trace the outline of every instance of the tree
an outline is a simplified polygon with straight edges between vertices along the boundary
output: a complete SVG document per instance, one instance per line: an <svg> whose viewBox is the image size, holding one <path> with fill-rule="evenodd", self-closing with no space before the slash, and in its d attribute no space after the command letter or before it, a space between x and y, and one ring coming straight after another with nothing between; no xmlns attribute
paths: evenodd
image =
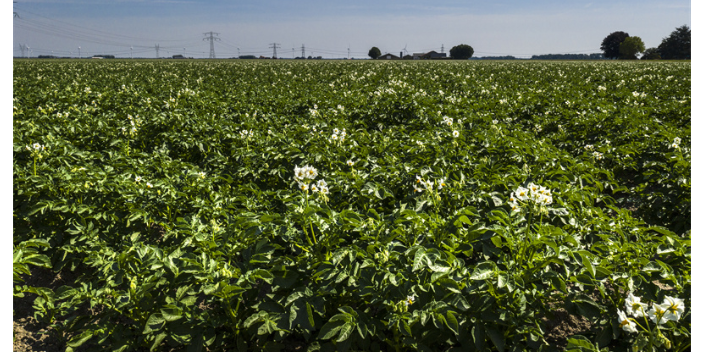
<svg viewBox="0 0 704 352"><path fill-rule="evenodd" d="M621 59L628 59L630 60L637 59L636 55L644 51L645 50L645 46L643 42L640 37L634 36L626 38L620 45L619 50Z"/></svg>
<svg viewBox="0 0 704 352"><path fill-rule="evenodd" d="M657 47L662 59L691 59L691 29L686 25L677 28L671 33L669 37L663 39L662 43Z"/></svg>
<svg viewBox="0 0 704 352"><path fill-rule="evenodd" d="M451 58L461 60L465 60L471 58L474 52L473 48L471 46L464 44L460 44L450 49L450 54Z"/></svg>
<svg viewBox="0 0 704 352"><path fill-rule="evenodd" d="M604 52L604 57L611 59L616 59L620 57L620 45L625 39L629 37L629 34L621 31L617 31L610 34L602 41L600 49Z"/></svg>
<svg viewBox="0 0 704 352"><path fill-rule="evenodd" d="M379 48L375 47L372 47L369 51L367 55L373 59L377 59L380 55L381 57L381 52Z"/></svg>
<svg viewBox="0 0 704 352"><path fill-rule="evenodd" d="M657 60L661 59L661 57L659 53L657 48L647 48L643 53L643 57L642 55L641 60Z"/></svg>

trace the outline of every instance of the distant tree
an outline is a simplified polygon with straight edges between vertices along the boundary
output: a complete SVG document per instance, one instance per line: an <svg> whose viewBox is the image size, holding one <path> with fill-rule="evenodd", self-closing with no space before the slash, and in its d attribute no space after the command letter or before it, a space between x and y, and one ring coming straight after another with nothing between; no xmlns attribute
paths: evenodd
<svg viewBox="0 0 704 352"><path fill-rule="evenodd" d="M647 48L643 53L643 57L642 55L641 60L657 60L661 59L661 56L657 48Z"/></svg>
<svg viewBox="0 0 704 352"><path fill-rule="evenodd" d="M643 42L640 37L635 36L626 38L619 46L620 58L623 59L632 60L637 59L636 55L644 51L645 50L645 46Z"/></svg>
<svg viewBox="0 0 704 352"><path fill-rule="evenodd" d="M380 55L381 57L381 52L379 48L375 47L372 47L369 51L367 55L373 59L377 59Z"/></svg>
<svg viewBox="0 0 704 352"><path fill-rule="evenodd" d="M662 43L657 47L662 59L691 59L691 29L686 25L677 28L671 33L669 37L663 39Z"/></svg>
<svg viewBox="0 0 704 352"><path fill-rule="evenodd" d="M471 46L464 44L460 44L450 49L450 54L451 58L461 60L465 60L471 58L474 52L473 48Z"/></svg>
<svg viewBox="0 0 704 352"><path fill-rule="evenodd" d="M602 41L600 49L604 52L604 57L611 59L616 59L620 57L620 45L625 39L629 37L629 34L621 31L617 31L610 34Z"/></svg>

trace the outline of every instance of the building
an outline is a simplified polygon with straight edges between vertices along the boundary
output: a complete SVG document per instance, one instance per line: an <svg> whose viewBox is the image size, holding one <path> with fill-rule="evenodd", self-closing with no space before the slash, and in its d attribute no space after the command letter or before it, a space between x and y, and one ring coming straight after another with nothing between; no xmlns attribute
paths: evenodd
<svg viewBox="0 0 704 352"><path fill-rule="evenodd" d="M414 53L413 55L413 59L416 60L441 59L447 58L447 57L446 53L438 53L435 51L429 51L431 52L423 53Z"/></svg>
<svg viewBox="0 0 704 352"><path fill-rule="evenodd" d="M388 53L383 55L379 57L378 58L378 59L389 60L398 60L400 59L398 56Z"/></svg>

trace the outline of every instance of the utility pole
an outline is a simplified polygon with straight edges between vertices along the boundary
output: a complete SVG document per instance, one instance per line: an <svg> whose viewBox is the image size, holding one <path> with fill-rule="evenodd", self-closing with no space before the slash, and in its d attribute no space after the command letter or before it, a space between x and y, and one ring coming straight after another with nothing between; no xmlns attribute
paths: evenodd
<svg viewBox="0 0 704 352"><path fill-rule="evenodd" d="M23 44L19 44L19 46L21 53L21 57L25 57L25 48Z"/></svg>
<svg viewBox="0 0 704 352"><path fill-rule="evenodd" d="M220 40L220 38L217 38L213 36L215 35L219 35L219 33L215 33L211 31L203 34L207 36L207 37L202 39L205 40L209 40L210 42L210 54L209 58L211 59L215 59L214 41L216 40Z"/></svg>
<svg viewBox="0 0 704 352"><path fill-rule="evenodd" d="M347 48L348 54L348 58L347 58L349 61L350 57L350 48L348 43L348 50Z"/></svg>
<svg viewBox="0 0 704 352"><path fill-rule="evenodd" d="M240 54L240 49L238 46L237 50L238 54L238 59L239 59L241 55Z"/></svg>
<svg viewBox="0 0 704 352"><path fill-rule="evenodd" d="M444 44L441 44L441 53L444 53Z"/></svg>
<svg viewBox="0 0 704 352"><path fill-rule="evenodd" d="M305 44L303 44L301 48L302 52L302 57L303 59L307 58L305 56Z"/></svg>
<svg viewBox="0 0 704 352"><path fill-rule="evenodd" d="M184 52L183 56L185 59L186 55L186 48L183 48L183 52Z"/></svg>
<svg viewBox="0 0 704 352"><path fill-rule="evenodd" d="M295 48L292 48L292 59L295 59Z"/></svg>
<svg viewBox="0 0 704 352"><path fill-rule="evenodd" d="M133 59L133 48L131 45L130 50L130 58Z"/></svg>
<svg viewBox="0 0 704 352"><path fill-rule="evenodd" d="M155 45L156 55L157 60L159 57L159 44L157 44Z"/></svg>
<svg viewBox="0 0 704 352"><path fill-rule="evenodd" d="M276 49L279 48L280 48L280 44L275 43L271 43L269 48L273 48L273 59L275 59L277 58L277 54Z"/></svg>
<svg viewBox="0 0 704 352"><path fill-rule="evenodd" d="M78 49L79 55L79 59L81 59L81 48L79 45Z"/></svg>

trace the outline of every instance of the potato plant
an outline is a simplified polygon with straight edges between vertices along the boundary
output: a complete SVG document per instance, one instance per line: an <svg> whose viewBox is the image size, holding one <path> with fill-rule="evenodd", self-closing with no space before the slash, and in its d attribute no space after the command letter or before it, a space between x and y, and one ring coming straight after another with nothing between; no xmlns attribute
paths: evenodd
<svg viewBox="0 0 704 352"><path fill-rule="evenodd" d="M107 60L98 62L15 60L13 68L13 230L15 295L34 298L35 318L65 340L66 350L154 351L289 350L326 351L558 351L686 350L691 340L691 64L687 62L437 62L147 61ZM30 287L23 282L36 266L76 274L75 281L59 287ZM559 324L558 310L588 322L588 328L560 342L551 337L551 324Z"/></svg>

